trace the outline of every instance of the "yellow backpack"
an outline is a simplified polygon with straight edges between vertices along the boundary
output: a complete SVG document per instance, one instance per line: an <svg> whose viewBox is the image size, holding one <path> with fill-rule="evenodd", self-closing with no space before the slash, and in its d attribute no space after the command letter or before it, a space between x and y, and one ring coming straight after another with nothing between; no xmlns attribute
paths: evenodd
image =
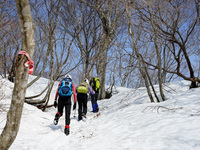
<svg viewBox="0 0 200 150"><path fill-rule="evenodd" d="M77 88L77 92L80 93L84 93L84 94L88 93L88 86L87 81L86 83L85 81L81 83Z"/></svg>
<svg viewBox="0 0 200 150"><path fill-rule="evenodd" d="M92 79L92 81L91 85L92 89L96 92L99 92L100 86L100 82L98 77L96 77Z"/></svg>

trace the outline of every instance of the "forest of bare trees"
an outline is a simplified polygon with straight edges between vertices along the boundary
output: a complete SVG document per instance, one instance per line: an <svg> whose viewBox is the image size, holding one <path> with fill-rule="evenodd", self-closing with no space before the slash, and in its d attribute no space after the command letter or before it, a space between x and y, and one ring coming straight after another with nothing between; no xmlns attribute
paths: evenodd
<svg viewBox="0 0 200 150"><path fill-rule="evenodd" d="M61 79L65 74L70 73L73 77L73 81L77 84L85 78L90 78L97 75L100 78L101 86L100 100L106 98L106 84L111 90L115 86L120 86L132 88L146 87L149 98L151 102L159 102L167 100L164 94L165 84L172 81L181 80L186 80L191 81L190 88L196 88L200 79L200 48L199 44L200 38L200 0L92 0L23 0L25 1L16 0L15 3L11 0L5 0L0 2L0 41L1 45L0 62L0 71L1 77L6 78L15 83L12 97L12 101L10 109L8 113L6 125L0 137L0 143L4 143L4 145L0 145L0 149L7 149L13 142L17 134L23 106L24 102L35 105L44 111L48 107L53 106L49 103L49 96L55 81ZM41 77L49 78L49 83L45 89L36 95L25 97L26 89L32 85ZM17 62L17 57L20 50L26 51L34 62L34 71L35 79L28 84L28 70L23 64L26 60L25 56ZM46 96L42 99L36 98L46 91ZM159 91L155 91L154 84L159 85ZM13 129L17 132L10 133Z"/></svg>
<svg viewBox="0 0 200 150"><path fill-rule="evenodd" d="M49 83L46 89L42 92L46 91L50 92L55 81L63 77L67 73L74 75L74 82L78 84L85 77L89 78L93 76L99 76L101 83L101 88L100 99L105 98L105 84L111 87L118 85L130 88L146 87L151 101L164 101L165 97L163 91L164 83L177 80L187 80L191 81L191 88L197 87L196 83L199 82L199 30L200 23L199 14L200 4L199 0L164 0L160 1L152 0L148 1L142 0L96 0L92 1L78 0L69 1L59 0L30 0L30 6L32 15L35 26L35 51L33 55L34 67L33 75L38 76L26 87L29 87L41 77L45 77L49 79ZM16 59L18 52L22 49L21 42L21 36L16 4L9 0L0 3L0 15L1 21L0 26L1 34L0 43L1 41L0 69L2 77L7 77L10 81L14 81L16 74ZM36 101L32 103L43 103L48 100L48 94L44 99ZM160 90L157 94L152 85L159 84ZM31 103L33 97L28 97L25 101ZM158 94L162 97L160 100Z"/></svg>

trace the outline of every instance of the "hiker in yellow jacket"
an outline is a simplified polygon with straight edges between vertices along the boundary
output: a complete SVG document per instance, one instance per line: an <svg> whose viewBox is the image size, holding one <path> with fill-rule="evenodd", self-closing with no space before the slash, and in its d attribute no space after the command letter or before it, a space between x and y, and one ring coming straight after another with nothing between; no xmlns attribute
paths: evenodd
<svg viewBox="0 0 200 150"><path fill-rule="evenodd" d="M97 102L99 94L100 86L99 78L97 77L94 78L93 76L90 81L90 84L93 91L95 91L95 94L93 95L91 95L91 99L92 107L93 111L92 112L96 113L97 111L98 113L99 109Z"/></svg>

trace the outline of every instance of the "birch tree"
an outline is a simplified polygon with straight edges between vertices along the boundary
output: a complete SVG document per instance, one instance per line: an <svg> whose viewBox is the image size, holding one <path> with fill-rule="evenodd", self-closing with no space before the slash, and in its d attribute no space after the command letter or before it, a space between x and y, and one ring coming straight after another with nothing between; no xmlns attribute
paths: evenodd
<svg viewBox="0 0 200 150"><path fill-rule="evenodd" d="M23 65L27 61L26 56L23 55L19 62L18 63L16 69L16 77L13 91L12 100L9 110L7 114L7 119L6 124L1 134L0 139L0 148L1 150L5 150L9 149L9 148L15 139L17 135L20 125L21 117L23 108L27 85L28 77L28 68ZM25 0L21 1L22 0L16 0L16 4L19 18L19 20L21 31L22 42L21 49L27 52L32 59L35 47L34 34L34 24L32 18L29 2L29 0Z"/></svg>
<svg viewBox="0 0 200 150"><path fill-rule="evenodd" d="M135 39L134 27L131 15L131 9L132 11L131 3L129 3L125 0L124 6L125 4L126 11L128 22L128 28L129 34L131 38L133 44L134 50L138 63L138 68L144 80L147 91L149 97L151 102L155 102L155 101L151 92L150 85L151 87L158 102L159 102L159 100L152 83L148 73L146 65L143 57L139 51L138 45Z"/></svg>

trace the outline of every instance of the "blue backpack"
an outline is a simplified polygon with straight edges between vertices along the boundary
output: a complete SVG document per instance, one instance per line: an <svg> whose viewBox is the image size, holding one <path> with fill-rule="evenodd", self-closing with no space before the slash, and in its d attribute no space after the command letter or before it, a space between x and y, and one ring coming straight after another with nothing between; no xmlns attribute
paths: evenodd
<svg viewBox="0 0 200 150"><path fill-rule="evenodd" d="M70 78L66 78L62 80L59 90L59 94L58 92L59 96L64 97L73 95L72 94L72 83Z"/></svg>

